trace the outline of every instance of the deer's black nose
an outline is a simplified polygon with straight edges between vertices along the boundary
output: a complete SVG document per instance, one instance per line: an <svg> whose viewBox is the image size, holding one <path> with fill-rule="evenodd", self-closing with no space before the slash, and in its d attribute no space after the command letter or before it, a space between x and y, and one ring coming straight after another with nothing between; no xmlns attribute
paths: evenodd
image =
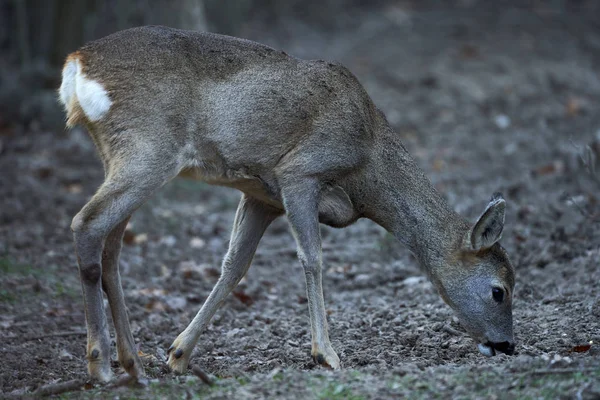
<svg viewBox="0 0 600 400"><path fill-rule="evenodd" d="M508 355L513 355L514 353L515 348L515 344L507 341L503 342L489 342L488 345L494 349Z"/></svg>

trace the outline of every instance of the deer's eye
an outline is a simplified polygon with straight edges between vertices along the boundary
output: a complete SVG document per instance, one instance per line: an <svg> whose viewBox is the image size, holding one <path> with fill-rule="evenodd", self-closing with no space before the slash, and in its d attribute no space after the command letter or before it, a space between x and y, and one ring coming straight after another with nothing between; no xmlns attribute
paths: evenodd
<svg viewBox="0 0 600 400"><path fill-rule="evenodd" d="M503 301L504 297L504 290L501 288L497 287L493 287L492 290L492 294L493 298L496 302L500 303Z"/></svg>

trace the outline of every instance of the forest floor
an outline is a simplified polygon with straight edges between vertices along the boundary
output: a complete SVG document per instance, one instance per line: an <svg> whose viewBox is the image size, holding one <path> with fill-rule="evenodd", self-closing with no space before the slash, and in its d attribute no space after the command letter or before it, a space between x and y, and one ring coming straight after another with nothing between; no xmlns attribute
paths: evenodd
<svg viewBox="0 0 600 400"><path fill-rule="evenodd" d="M202 334L191 363L211 377L212 387L192 373L176 377L165 368L165 351L199 309L217 279L240 193L187 180L173 180L133 216L121 258L122 278L133 331L150 381L146 386L78 384L64 397L338 399L385 398L600 398L600 184L580 161L586 145L600 150L600 25L584 10L571 10L561 15L545 9L527 10L496 6L485 7L443 8L384 6L366 13L358 9L348 10L327 29L291 20L273 27L272 32L249 28L244 36L270 44L300 58L338 59L354 72L404 140L407 148L456 210L474 222L494 191L503 192L508 204L506 226L502 242L518 272L514 303L514 325L517 347L515 356L483 357L419 269L413 257L383 229L366 220L341 230L323 227L324 289L332 342L344 368L334 372L315 366L310 357L310 333L303 272L295 255L295 246L284 217L273 223L262 240L249 273ZM70 381L85 382L85 321L70 228L71 220L103 180L102 166L85 131L46 131L28 127L4 127L0 133L0 394L12 397L40 394L43 387Z"/></svg>

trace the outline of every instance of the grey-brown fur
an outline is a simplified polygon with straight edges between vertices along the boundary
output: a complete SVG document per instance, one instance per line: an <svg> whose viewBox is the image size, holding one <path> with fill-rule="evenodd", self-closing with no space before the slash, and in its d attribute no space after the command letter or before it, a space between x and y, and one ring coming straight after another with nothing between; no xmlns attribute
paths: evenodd
<svg viewBox="0 0 600 400"><path fill-rule="evenodd" d="M108 335L102 301L101 286L106 291L116 327L119 361L132 376L144 374L133 345L118 275L118 255L124 227L131 214L155 191L176 175L190 176L211 183L234 187L244 192L237 212L228 253L224 259L221 278L193 322L177 337L169 353L169 365L174 371L183 372L199 336L220 304L245 274L264 231L274 218L286 214L298 246L298 255L305 272L313 342L312 354L317 362L335 368L341 366L328 338L321 280L321 244L318 221L337 227L344 227L365 216L386 228L413 251L434 284L485 352L494 352L492 342L513 346L511 303L515 274L506 255L497 243L504 223L504 200L496 196L474 229L446 205L411 157L355 77L346 68L336 63L300 60L254 42L212 34L190 32L161 27L144 27L122 31L87 45L68 57L80 61L84 75L103 85L112 103L106 115L92 123L78 107L71 108L70 120L87 126L104 163L107 178L94 197L74 219L72 225L82 280L88 330L88 358L91 377L104 380L110 379ZM501 304L492 299L492 286L500 286L506 295Z"/></svg>

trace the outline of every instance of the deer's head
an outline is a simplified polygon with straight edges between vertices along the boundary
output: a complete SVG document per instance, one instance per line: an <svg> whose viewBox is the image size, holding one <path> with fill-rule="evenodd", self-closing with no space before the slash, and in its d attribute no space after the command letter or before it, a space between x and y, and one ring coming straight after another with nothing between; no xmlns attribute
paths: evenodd
<svg viewBox="0 0 600 400"><path fill-rule="evenodd" d="M514 269L505 251L498 243L503 230L505 211L505 201L500 194L495 194L478 220L467 232L461 233L462 238L443 268L439 268L434 282L444 300L454 309L462 325L477 342L479 351L486 356L493 356L498 351L508 354L513 354L515 345L513 336L512 303L514 284Z"/></svg>

